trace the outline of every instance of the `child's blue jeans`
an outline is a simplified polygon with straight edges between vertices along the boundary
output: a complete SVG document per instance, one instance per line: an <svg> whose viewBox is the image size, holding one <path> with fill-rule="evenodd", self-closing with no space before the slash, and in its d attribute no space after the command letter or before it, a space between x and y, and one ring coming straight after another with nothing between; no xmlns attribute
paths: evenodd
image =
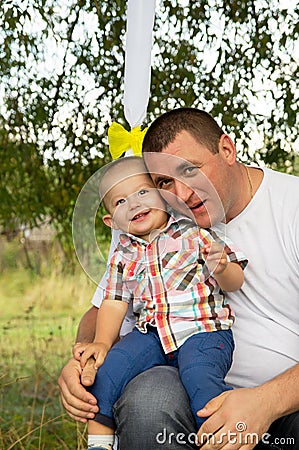
<svg viewBox="0 0 299 450"><path fill-rule="evenodd" d="M169 354L165 354L162 348L158 334L154 327L149 327L148 333L142 333L135 329L115 345L108 354L103 364L99 369L94 384L89 390L97 399L100 411L93 419L114 429L113 409L114 403L118 400L127 384L137 375L155 366L164 365L170 365L178 368L181 380L189 397L191 409L199 428L205 419L197 417L196 413L210 400L223 392L232 388L225 383L224 379L231 365L234 346L233 336L231 330L198 333L188 338L179 349ZM140 392L140 401L142 401L142 392Z"/></svg>

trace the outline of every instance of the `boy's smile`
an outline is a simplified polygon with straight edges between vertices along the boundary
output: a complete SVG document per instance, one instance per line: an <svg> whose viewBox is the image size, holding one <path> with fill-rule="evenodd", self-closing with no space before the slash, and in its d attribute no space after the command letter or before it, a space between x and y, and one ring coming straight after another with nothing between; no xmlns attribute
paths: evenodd
<svg viewBox="0 0 299 450"><path fill-rule="evenodd" d="M148 241L151 232L156 229L163 229L166 225L168 220L168 216L166 212L165 204L158 191L154 186L152 181L148 174L144 173L140 170L133 170L131 166L130 168L125 168L119 173L111 173L109 180L109 189L105 197L105 201L109 214L103 218L105 224L112 227L141 238Z"/></svg>

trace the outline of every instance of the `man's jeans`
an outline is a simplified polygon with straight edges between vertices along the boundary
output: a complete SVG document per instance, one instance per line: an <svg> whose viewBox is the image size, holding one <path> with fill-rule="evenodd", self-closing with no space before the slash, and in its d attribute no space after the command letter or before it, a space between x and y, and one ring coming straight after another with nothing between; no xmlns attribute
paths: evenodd
<svg viewBox="0 0 299 450"><path fill-rule="evenodd" d="M130 382L122 395L115 405L114 411L120 450L157 450L161 449L178 450L199 449L195 444L196 427L195 422L189 406L189 399L181 383L177 369L169 366L157 366L139 375ZM271 426L265 439L265 443L256 445L256 450L294 450L299 449L299 414L296 413L278 420Z"/></svg>
<svg viewBox="0 0 299 450"><path fill-rule="evenodd" d="M212 332L203 332L192 335L183 343L179 349L171 353L165 354L156 328L150 326L146 333L142 333L136 328L117 343L108 354L103 364L99 369L94 384L88 389L97 399L100 410L94 420L111 428L115 429L115 422L113 418L113 407L130 381L143 372L157 366L166 365L179 368L180 378L190 400L190 406L199 429L205 419L197 417L197 412L211 399L232 388L226 385L224 380L231 364L234 347L233 335L231 329ZM138 394L141 403L144 390L143 385Z"/></svg>

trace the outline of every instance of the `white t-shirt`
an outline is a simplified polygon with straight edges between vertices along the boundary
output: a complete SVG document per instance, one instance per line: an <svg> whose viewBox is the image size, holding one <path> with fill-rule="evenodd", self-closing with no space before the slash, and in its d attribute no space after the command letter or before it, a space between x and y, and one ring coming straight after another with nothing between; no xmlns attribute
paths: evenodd
<svg viewBox="0 0 299 450"><path fill-rule="evenodd" d="M236 387L252 387L263 383L299 362L299 178L266 169L264 169L264 178L256 194L244 211L226 225L219 225L246 256L249 262L244 272L245 280L241 290L227 294L227 299L237 315L233 329L236 346L233 365L227 377L227 382Z"/></svg>
<svg viewBox="0 0 299 450"><path fill-rule="evenodd" d="M264 178L253 199L245 209L227 225L220 224L213 228L227 235L247 257L249 262L245 270L245 281L241 290L227 294L228 301L236 313L236 319L233 329L236 347L233 364L226 381L234 387L252 387L263 383L299 362L299 193L299 178L266 169L264 169ZM131 311L122 326L122 335L131 330L135 322ZM98 287L92 300L94 306L100 306L103 289ZM105 286L105 279L99 284Z"/></svg>

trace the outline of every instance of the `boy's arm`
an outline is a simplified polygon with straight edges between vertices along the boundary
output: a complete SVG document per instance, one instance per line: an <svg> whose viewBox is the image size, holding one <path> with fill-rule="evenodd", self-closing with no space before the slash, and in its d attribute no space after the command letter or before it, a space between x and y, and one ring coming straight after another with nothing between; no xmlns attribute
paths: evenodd
<svg viewBox="0 0 299 450"><path fill-rule="evenodd" d="M215 271L213 275L218 284L221 289L227 292L234 291L240 289L244 281L244 273L242 267L237 263L231 262L227 262L226 266L222 272L218 273Z"/></svg>
<svg viewBox="0 0 299 450"><path fill-rule="evenodd" d="M105 344L110 349L117 339L118 339L121 326L126 314L128 308L128 304L126 301L110 300L104 300L102 304L98 313L97 321L96 326L96 332L94 342L101 342Z"/></svg>
<svg viewBox="0 0 299 450"><path fill-rule="evenodd" d="M95 367L98 368L103 362L109 350L118 338L121 326L128 308L128 303L124 301L110 300L104 300L102 303L98 313L96 325L96 331L93 344L85 345L77 344L74 349L74 355L78 358L84 350L84 352L81 357L81 366L84 367L87 361L91 356L95 356L96 362Z"/></svg>

